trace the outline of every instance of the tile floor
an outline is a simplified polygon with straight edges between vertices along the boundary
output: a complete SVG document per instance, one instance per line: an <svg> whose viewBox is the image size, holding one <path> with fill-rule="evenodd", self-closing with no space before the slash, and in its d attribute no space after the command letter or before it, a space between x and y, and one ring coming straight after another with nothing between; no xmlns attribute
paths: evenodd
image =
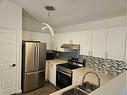
<svg viewBox="0 0 127 95"><path fill-rule="evenodd" d="M50 83L46 83L44 87L36 90L25 93L21 94L15 94L18 95L48 95L58 90L59 89L57 89L52 85Z"/></svg>

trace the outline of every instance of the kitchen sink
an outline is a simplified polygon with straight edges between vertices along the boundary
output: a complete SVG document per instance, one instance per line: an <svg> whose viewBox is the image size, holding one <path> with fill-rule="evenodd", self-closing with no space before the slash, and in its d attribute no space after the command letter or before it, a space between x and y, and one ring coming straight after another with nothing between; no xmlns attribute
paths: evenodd
<svg viewBox="0 0 127 95"><path fill-rule="evenodd" d="M99 86L97 86L97 85L87 81L86 82L81 84L82 85L78 85L78 88L82 90L87 92L88 93L89 93L97 89Z"/></svg>
<svg viewBox="0 0 127 95"><path fill-rule="evenodd" d="M63 93L62 95L87 95L87 94L77 88L72 88L74 89L71 89Z"/></svg>
<svg viewBox="0 0 127 95"><path fill-rule="evenodd" d="M86 95L90 93L99 87L99 86L96 85L92 83L85 81L87 82L82 83L82 84L75 87L63 93L62 95Z"/></svg>

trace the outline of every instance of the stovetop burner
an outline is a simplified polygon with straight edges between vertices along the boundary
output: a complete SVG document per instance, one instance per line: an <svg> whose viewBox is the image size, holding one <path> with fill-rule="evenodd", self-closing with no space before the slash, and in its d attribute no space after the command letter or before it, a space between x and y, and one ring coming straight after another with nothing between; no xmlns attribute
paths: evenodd
<svg viewBox="0 0 127 95"><path fill-rule="evenodd" d="M82 67L86 66L85 65L85 63L84 65L85 61L81 62L79 60L72 58L74 59L68 60L68 62L67 63L59 64L57 66L57 70L56 68L57 72L57 76L56 80L57 78L56 85L61 88L62 88L66 87L70 85L72 85L72 79L73 71L72 70Z"/></svg>
<svg viewBox="0 0 127 95"><path fill-rule="evenodd" d="M59 66L61 66L71 70L75 69L80 68L80 66L75 65L71 63L62 63L64 64L59 64Z"/></svg>

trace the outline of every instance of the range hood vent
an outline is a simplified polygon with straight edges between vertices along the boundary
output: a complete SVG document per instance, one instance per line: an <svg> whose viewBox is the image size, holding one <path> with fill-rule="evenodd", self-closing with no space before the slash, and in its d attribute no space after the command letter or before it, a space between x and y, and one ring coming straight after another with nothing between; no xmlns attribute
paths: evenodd
<svg viewBox="0 0 127 95"><path fill-rule="evenodd" d="M64 44L60 47L62 48L69 49L80 50L80 44Z"/></svg>

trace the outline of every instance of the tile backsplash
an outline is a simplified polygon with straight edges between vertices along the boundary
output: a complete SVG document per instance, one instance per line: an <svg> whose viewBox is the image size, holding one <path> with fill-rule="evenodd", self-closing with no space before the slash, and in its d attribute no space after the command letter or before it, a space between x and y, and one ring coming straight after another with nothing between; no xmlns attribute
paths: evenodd
<svg viewBox="0 0 127 95"><path fill-rule="evenodd" d="M114 75L118 75L126 70L124 69L127 69L127 65L126 62L117 60L107 59L96 57L88 56L84 55L80 55L79 51L74 50L70 52L57 52L58 54L57 58L64 59L66 60L71 58L72 57L76 58L85 59L86 61L86 66L94 67L95 69L101 71L105 73L108 73Z"/></svg>

